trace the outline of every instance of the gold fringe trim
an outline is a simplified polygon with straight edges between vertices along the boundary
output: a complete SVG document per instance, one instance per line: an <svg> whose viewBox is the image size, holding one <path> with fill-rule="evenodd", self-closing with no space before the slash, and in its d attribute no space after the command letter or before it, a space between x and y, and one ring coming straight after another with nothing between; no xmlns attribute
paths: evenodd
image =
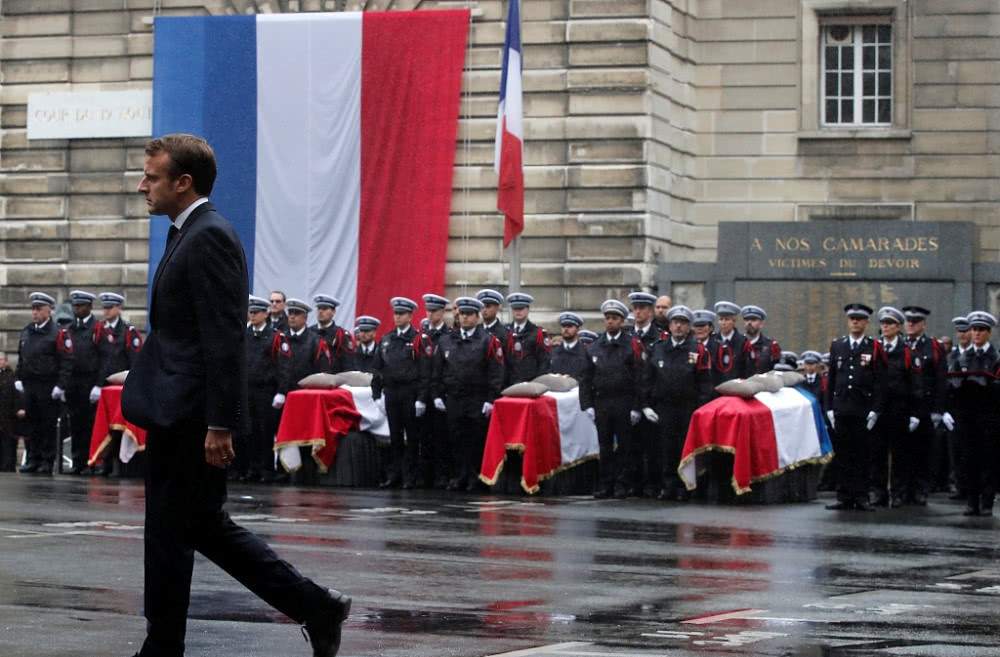
<svg viewBox="0 0 1000 657"><path fill-rule="evenodd" d="M102 440L92 458L88 459L88 466L92 467L94 465L100 460L112 439L110 432Z"/></svg>
<svg viewBox="0 0 1000 657"><path fill-rule="evenodd" d="M312 448L311 455L318 468L320 474L326 474L328 469L317 456L318 452L322 451L326 446L326 438L308 438L299 440L276 443L272 449L277 452L287 447L302 447L307 446ZM291 472L285 466L279 457L278 459L287 472Z"/></svg>
<svg viewBox="0 0 1000 657"><path fill-rule="evenodd" d="M522 444L505 444L504 456L498 465L491 479L481 474L479 476L480 481L489 486L493 486L497 482L507 460L507 451L515 451L523 455L526 447ZM561 465L546 473L537 475L538 484L578 465L599 458L599 454L592 454ZM540 485L528 486L522 474L520 481L522 489L529 495L537 494L540 490Z"/></svg>
<svg viewBox="0 0 1000 657"><path fill-rule="evenodd" d="M760 483L787 473L793 470L806 465L827 464L834 456L834 452L832 451L825 455L799 461L763 475L751 477L750 484ZM696 449L681 461L677 469L679 477L682 469L698 455L713 451L727 453L735 456L736 448L720 445L706 445ZM731 486L736 495L742 495L752 491L750 486L740 487L734 475L731 479ZM685 486L689 492L696 489L696 484L689 484L685 481Z"/></svg>
<svg viewBox="0 0 1000 657"><path fill-rule="evenodd" d="M103 457L104 453L112 439L111 433L108 433L103 439L99 445L93 457L88 459L88 466L92 467ZM108 426L110 430L121 431L123 436L133 441L136 445L136 451L145 451L145 445L140 445L133 432L124 425L114 424Z"/></svg>

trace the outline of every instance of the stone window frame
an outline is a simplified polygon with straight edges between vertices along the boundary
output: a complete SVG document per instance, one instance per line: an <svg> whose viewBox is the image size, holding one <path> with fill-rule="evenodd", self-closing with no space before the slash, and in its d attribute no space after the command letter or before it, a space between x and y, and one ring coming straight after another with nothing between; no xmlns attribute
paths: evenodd
<svg viewBox="0 0 1000 657"><path fill-rule="evenodd" d="M912 72L911 55L912 49L910 1L905 0L800 0L799 34L800 58L799 139L908 139L912 137L911 125L912 101ZM852 23L861 16L891 16L893 36L893 95L893 120L891 126L852 126L848 127L826 126L821 123L821 25L836 16L850 17Z"/></svg>

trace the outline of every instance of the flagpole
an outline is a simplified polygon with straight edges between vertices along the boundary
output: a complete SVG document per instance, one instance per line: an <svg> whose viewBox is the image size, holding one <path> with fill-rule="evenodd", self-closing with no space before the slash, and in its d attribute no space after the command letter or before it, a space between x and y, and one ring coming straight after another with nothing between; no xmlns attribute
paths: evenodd
<svg viewBox="0 0 1000 657"><path fill-rule="evenodd" d="M510 292L515 293L520 291L521 287L521 267L520 248L521 238L520 234L511 241L509 246L510 258L510 263L509 286Z"/></svg>

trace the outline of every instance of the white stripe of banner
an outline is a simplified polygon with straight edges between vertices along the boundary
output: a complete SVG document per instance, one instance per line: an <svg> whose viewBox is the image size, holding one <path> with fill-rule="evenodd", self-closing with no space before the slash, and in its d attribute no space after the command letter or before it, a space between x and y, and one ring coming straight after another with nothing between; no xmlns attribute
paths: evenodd
<svg viewBox="0 0 1000 657"><path fill-rule="evenodd" d="M332 14L270 15L257 17L257 178L254 289L259 295L278 288L293 296L310 298L315 293L332 294L342 302L337 318L339 324L352 327L356 309L359 235L361 131L360 125L362 18L361 12Z"/></svg>
<svg viewBox="0 0 1000 657"><path fill-rule="evenodd" d="M776 393L759 393L754 397L771 410L776 441L779 469L795 463L821 456L819 436L817 432L812 406L808 399L789 386Z"/></svg>

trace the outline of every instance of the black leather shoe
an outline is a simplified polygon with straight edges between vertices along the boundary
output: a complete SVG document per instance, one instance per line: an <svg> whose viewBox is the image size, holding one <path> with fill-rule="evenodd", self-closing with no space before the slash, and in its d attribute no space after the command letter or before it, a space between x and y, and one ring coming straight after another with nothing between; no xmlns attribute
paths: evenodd
<svg viewBox="0 0 1000 657"><path fill-rule="evenodd" d="M348 618L352 601L350 597L336 591L329 591L333 597L332 609L328 611L322 616L306 622L305 631L312 646L314 657L336 657L340 647L343 622Z"/></svg>
<svg viewBox="0 0 1000 657"><path fill-rule="evenodd" d="M669 501L674 499L674 497L670 491L666 489L663 489L655 496L657 500L664 501Z"/></svg>
<svg viewBox="0 0 1000 657"><path fill-rule="evenodd" d="M394 488L399 486L399 481L390 478L380 483L379 487L383 489Z"/></svg>
<svg viewBox="0 0 1000 657"><path fill-rule="evenodd" d="M839 501L837 502L826 506L825 508L828 510L833 510L837 511L844 510L849 510L853 509L853 504L843 501Z"/></svg>
<svg viewBox="0 0 1000 657"><path fill-rule="evenodd" d="M899 508L904 506L904 500L900 497L892 497L888 505L892 508Z"/></svg>
<svg viewBox="0 0 1000 657"><path fill-rule="evenodd" d="M887 495L880 495L875 498L873 505L879 507L885 507L889 506L889 499Z"/></svg>
<svg viewBox="0 0 1000 657"><path fill-rule="evenodd" d="M605 489L600 489L594 493L593 497L596 499L606 499L612 497L612 491Z"/></svg>
<svg viewBox="0 0 1000 657"><path fill-rule="evenodd" d="M19 468L18 472L28 474L32 474L37 472L40 464L36 463L28 462Z"/></svg>
<svg viewBox="0 0 1000 657"><path fill-rule="evenodd" d="M859 511L867 512L871 512L875 510L874 507L865 501L858 501L854 503L854 508Z"/></svg>
<svg viewBox="0 0 1000 657"><path fill-rule="evenodd" d="M53 475L53 466L50 464L42 464L37 467L36 473L42 475Z"/></svg>

